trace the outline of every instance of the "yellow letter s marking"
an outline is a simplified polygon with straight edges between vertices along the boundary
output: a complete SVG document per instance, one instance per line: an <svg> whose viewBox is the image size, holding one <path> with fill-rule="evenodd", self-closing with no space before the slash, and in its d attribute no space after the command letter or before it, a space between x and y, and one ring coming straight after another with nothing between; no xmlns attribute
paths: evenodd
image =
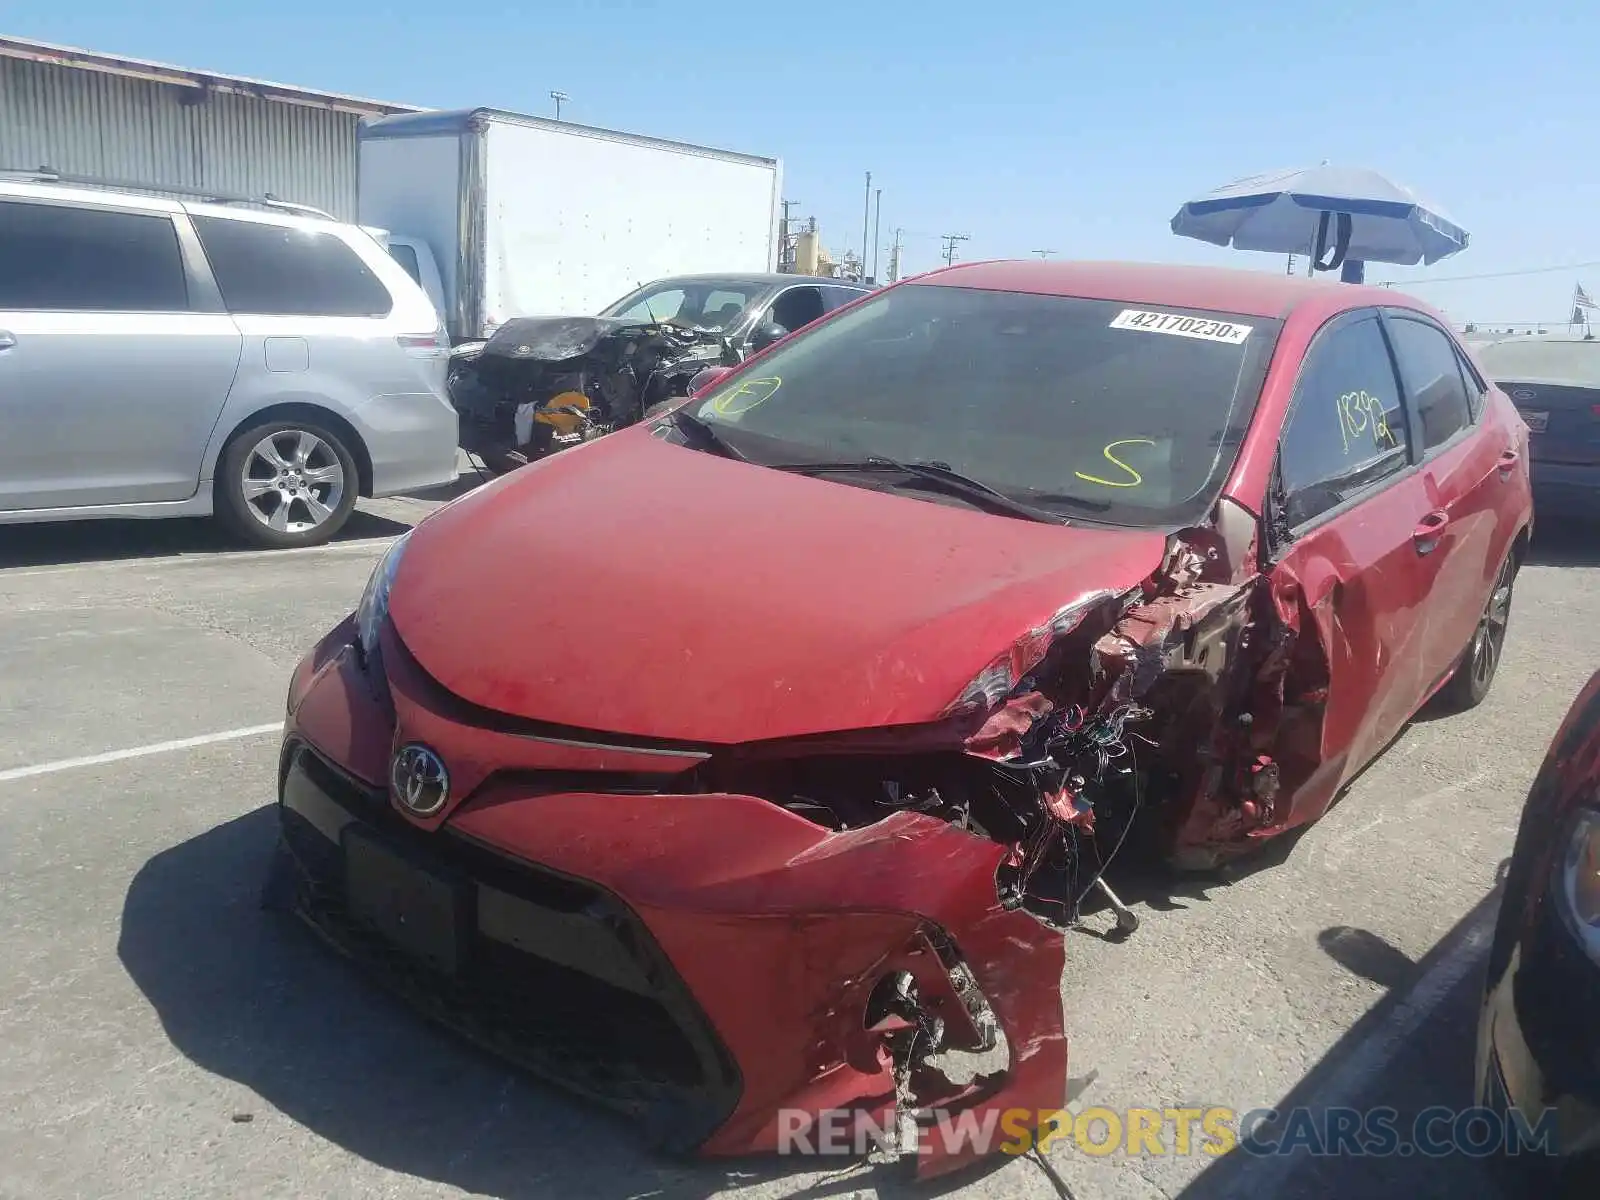
<svg viewBox="0 0 1600 1200"><path fill-rule="evenodd" d="M1136 438L1113 441L1103 448L1103 457L1133 477L1130 481L1113 481L1080 472L1075 472L1076 477L1085 481L1110 487L1136 487L1142 483L1142 475L1135 469L1116 457L1112 452L1117 447L1125 445L1156 445L1152 439Z"/></svg>

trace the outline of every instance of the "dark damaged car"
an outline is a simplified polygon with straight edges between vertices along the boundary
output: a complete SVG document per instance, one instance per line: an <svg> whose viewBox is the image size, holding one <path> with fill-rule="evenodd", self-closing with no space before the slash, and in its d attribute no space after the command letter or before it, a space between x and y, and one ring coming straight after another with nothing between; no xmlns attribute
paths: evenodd
<svg viewBox="0 0 1600 1200"><path fill-rule="evenodd" d="M850 1111L902 1132L901 1152L929 1120L1039 1120L1066 1104L1067 1045L1060 989L1065 931L1131 827L1181 866L1208 867L1315 819L1432 695L1470 708L1493 681L1530 518L1524 425L1435 314L1395 292L1248 272L1103 264L994 263L959 266L892 287L774 346L662 416L504 478L442 509L389 549L355 612L312 650L293 678L279 780L284 876L306 921L427 1012L536 1072L639 1117L660 1146L718 1156L775 1150L794 1119ZM981 1151L924 1138L917 1169L937 1175ZM957 1053L989 1050L993 1070L948 1070Z"/></svg>
<svg viewBox="0 0 1600 1200"><path fill-rule="evenodd" d="M849 281L781 274L676 276L656 281L619 299L596 316L517 317L503 324L486 342L461 344L452 351L447 387L459 419L461 445L499 473L638 422L659 406L687 395L694 378L705 370L731 367L871 290Z"/></svg>
<svg viewBox="0 0 1600 1200"><path fill-rule="evenodd" d="M1547 1197L1600 1195L1600 673L1595 674L1572 704L1551 745L1524 804L1490 951L1477 1048L1477 1102L1508 1119L1501 1165L1519 1193Z"/></svg>

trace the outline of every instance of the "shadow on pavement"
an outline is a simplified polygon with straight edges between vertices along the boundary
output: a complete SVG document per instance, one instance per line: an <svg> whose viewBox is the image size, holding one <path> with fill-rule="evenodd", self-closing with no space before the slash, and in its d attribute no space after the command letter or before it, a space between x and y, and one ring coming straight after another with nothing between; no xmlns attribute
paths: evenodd
<svg viewBox="0 0 1600 1200"><path fill-rule="evenodd" d="M1318 937L1319 946L1332 958L1347 970L1390 990L1404 986L1414 975L1417 966L1408 956L1379 936L1366 930L1345 926L1338 926L1322 931Z"/></svg>
<svg viewBox="0 0 1600 1200"><path fill-rule="evenodd" d="M203 1069L243 1085L298 1124L369 1163L499 1200L596 1197L701 1200L734 1186L790 1181L789 1195L825 1200L875 1189L878 1196L936 1197L997 1169L1039 1172L1035 1164L992 1160L934 1187L911 1184L906 1167L772 1159L693 1162L652 1155L626 1120L531 1080L422 1020L359 975L292 918L261 909L260 894L276 838L276 815L268 805L155 856L136 874L124 901L118 951L122 964L156 1012L173 1047Z"/></svg>
<svg viewBox="0 0 1600 1200"><path fill-rule="evenodd" d="M1283 1131L1292 1127L1291 1109L1308 1108L1323 1130L1329 1109L1344 1108L1365 1112L1384 1106L1397 1111L1393 1123L1402 1143L1409 1144L1414 1123L1425 1109L1440 1105L1458 1111L1473 1107L1476 1031L1485 964L1499 897L1498 889L1481 900L1420 963L1414 964L1371 932L1341 927L1325 931L1318 941L1332 957L1360 975L1405 980L1357 1022L1291 1092L1276 1103ZM1318 1155L1304 1148L1289 1154L1261 1154L1238 1149L1216 1160L1180 1194L1182 1200L1219 1200L1248 1194L1285 1200L1292 1198L1360 1197L1364 1200L1415 1200L1419 1197L1492 1197L1505 1195L1486 1162L1461 1153L1432 1157L1403 1150L1389 1156Z"/></svg>
<svg viewBox="0 0 1600 1200"><path fill-rule="evenodd" d="M159 520L105 520L70 522L52 522L0 527L0 568L49 566L98 561L108 561L247 551L253 548L233 538L217 523L207 518L178 518ZM396 537L410 525L357 509L333 541L337 543Z"/></svg>

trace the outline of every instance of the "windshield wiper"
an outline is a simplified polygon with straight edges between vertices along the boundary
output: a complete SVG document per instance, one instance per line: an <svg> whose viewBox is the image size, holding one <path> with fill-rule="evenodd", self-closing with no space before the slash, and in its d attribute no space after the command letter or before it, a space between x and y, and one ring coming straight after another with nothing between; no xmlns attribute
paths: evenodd
<svg viewBox="0 0 1600 1200"><path fill-rule="evenodd" d="M960 473L946 463L935 461L905 463L880 455L873 455L856 462L813 462L775 465L774 469L809 475L835 473L896 472L969 500L992 511L1043 523L1062 524L1065 520L1061 516L1019 501L980 481Z"/></svg>
<svg viewBox="0 0 1600 1200"><path fill-rule="evenodd" d="M710 425L687 411L687 404L670 412L670 419L687 440L698 444L699 448L739 461L749 460L729 443Z"/></svg>

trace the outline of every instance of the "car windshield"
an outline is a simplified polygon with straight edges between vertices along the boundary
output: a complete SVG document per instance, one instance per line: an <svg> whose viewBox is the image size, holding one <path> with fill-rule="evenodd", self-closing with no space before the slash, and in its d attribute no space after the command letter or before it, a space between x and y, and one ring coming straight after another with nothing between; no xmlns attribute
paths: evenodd
<svg viewBox="0 0 1600 1200"><path fill-rule="evenodd" d="M1171 525L1196 521L1215 498L1249 423L1280 322L1211 311L937 285L898 287L801 335L707 393L691 412L744 457L769 465L894 459L902 463L941 463L1014 499L1063 515L1126 525Z"/></svg>
<svg viewBox="0 0 1600 1200"><path fill-rule="evenodd" d="M645 286L608 307L599 315L633 321L670 322L688 327L723 332L733 329L756 300L769 290L768 285L756 282L733 280L702 280L688 281L667 279Z"/></svg>

